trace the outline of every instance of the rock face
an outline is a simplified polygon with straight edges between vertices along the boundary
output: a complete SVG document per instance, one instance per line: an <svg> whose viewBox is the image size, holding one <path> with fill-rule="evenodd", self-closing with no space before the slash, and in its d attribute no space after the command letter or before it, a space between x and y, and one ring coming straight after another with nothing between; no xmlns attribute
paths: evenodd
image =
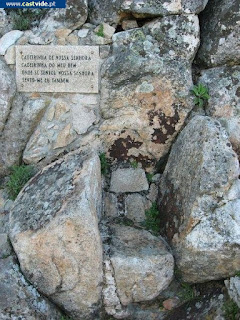
<svg viewBox="0 0 240 320"><path fill-rule="evenodd" d="M235 64L239 64L240 60L240 27L239 23L240 15L240 5L238 0L233 0L229 2L228 0L213 0L208 3L201 20L201 46L198 52L197 61L208 67L211 67L226 64L230 65Z"/></svg>
<svg viewBox="0 0 240 320"><path fill-rule="evenodd" d="M103 65L102 72L101 107L102 115L105 120L100 127L102 139L109 157L113 160L135 160L140 163L146 168L167 153L174 138L181 128L185 119L193 105L189 91L192 84L190 64L198 47L199 41L199 33L198 18L194 15L180 16L176 15L157 19L140 28L118 33L113 36L113 53Z"/></svg>
<svg viewBox="0 0 240 320"><path fill-rule="evenodd" d="M37 126L39 121L43 115L46 108L49 103L46 99L41 99L31 98L26 96L22 96L18 94L12 103L11 111L8 117L8 121L5 125L4 129L0 138L0 145L2 151L0 155L0 173L4 172L10 166L15 164L19 164L24 150L26 146L26 143ZM40 146L36 146L36 148Z"/></svg>
<svg viewBox="0 0 240 320"><path fill-rule="evenodd" d="M174 261L172 256L168 251L163 241L144 230L139 230L129 227L116 225L111 228L113 233L110 249L110 259L105 261L106 277L106 287L103 291L106 310L108 313L113 315L117 318L120 318L118 314L122 307L126 306L131 303L153 300L163 290L169 285L173 277Z"/></svg>
<svg viewBox="0 0 240 320"><path fill-rule="evenodd" d="M75 319L94 319L100 305L102 274L102 252L101 241L98 229L98 217L101 204L101 187L100 162L97 155L84 156L78 153L70 153L69 155L45 168L28 183L19 195L11 212L10 221L10 234L12 243L19 260L21 269L28 280L41 292L66 311Z"/></svg>
<svg viewBox="0 0 240 320"><path fill-rule="evenodd" d="M95 123L99 121L99 117L97 111L97 97L77 94L75 95L66 95L64 99L62 96L55 98L43 94L41 95L35 93L31 94L17 95L13 101L12 107L0 139L0 146L2 151L0 154L0 174L5 172L10 165L18 164L23 156L24 163L37 163L43 160L47 163L56 158L59 154L64 152L68 147L72 148L72 144L76 143L75 148L84 143L82 136L91 130ZM10 101L8 108L11 106ZM6 95L6 98L10 96Z"/></svg>
<svg viewBox="0 0 240 320"><path fill-rule="evenodd" d="M183 275L183 279L188 282L202 282L215 279L225 278L236 273L240 268L240 252L239 248L240 240L240 196L239 165L236 153L233 151L226 132L221 126L219 122L208 117L196 116L189 123L179 136L172 148L167 165L160 183L160 194L159 199L160 221L175 251L177 265Z"/></svg>
<svg viewBox="0 0 240 320"><path fill-rule="evenodd" d="M229 279L230 280L225 280L224 282L228 290L228 293L231 298L238 306L240 309L240 277L236 276Z"/></svg>
<svg viewBox="0 0 240 320"><path fill-rule="evenodd" d="M47 319L52 320L59 320L61 317L61 313L57 310L55 306L46 299L40 296L36 289L25 280L19 269L18 265L13 257L9 257L5 259L0 259L0 316L1 320L19 319L28 320L43 320Z"/></svg>
<svg viewBox="0 0 240 320"><path fill-rule="evenodd" d="M106 0L103 1L99 0L89 0L90 14L90 21L96 24L102 23L103 21L107 22L111 24L119 24L124 18L132 15L137 18L152 18L160 16L167 15L186 13L198 13L203 10L209 0L195 0L197 1L189 0L155 0L151 1L137 0L120 0L116 1Z"/></svg>
<svg viewBox="0 0 240 320"><path fill-rule="evenodd" d="M0 233L0 259L2 259L9 256L11 254L12 250L9 239L8 240L8 236L7 233Z"/></svg>
<svg viewBox="0 0 240 320"><path fill-rule="evenodd" d="M83 25L87 19L88 13L88 0L67 0L66 9L50 9L48 13L45 18L41 22L39 28L42 31L52 31L57 29L61 27L61 28L65 27L73 30Z"/></svg>
<svg viewBox="0 0 240 320"><path fill-rule="evenodd" d="M78 144L79 136L82 144L83 144L81 135L86 133L93 124L99 121L97 114L97 96L75 94L77 95L65 95L65 97L59 97L56 99L48 98L44 100L47 107L45 112L30 138L26 146L23 154L23 158L26 163L36 163L40 161L44 158L48 162L66 149L70 145L75 142Z"/></svg>
<svg viewBox="0 0 240 320"><path fill-rule="evenodd" d="M12 30L4 35L0 40L0 55L5 55L6 52L8 48L14 44L23 34L23 32L18 30Z"/></svg>
<svg viewBox="0 0 240 320"><path fill-rule="evenodd" d="M11 107L11 103L13 99L16 90L16 86L13 73L4 62L0 59L0 133L1 133L4 127L5 122L7 118Z"/></svg>
<svg viewBox="0 0 240 320"><path fill-rule="evenodd" d="M117 193L131 192L135 192L147 190L149 186L148 183L144 170L142 169L126 168L128 169L118 169L115 171L113 171L111 179L110 191Z"/></svg>
<svg viewBox="0 0 240 320"><path fill-rule="evenodd" d="M234 66L230 67L224 66L226 67L211 68L211 69L202 71L202 75L199 80L203 84L208 87L209 91L210 98L207 105L206 110L207 114L210 116L218 119L228 132L230 141L232 144L235 151L240 155L240 102L239 104L240 96L240 66Z"/></svg>

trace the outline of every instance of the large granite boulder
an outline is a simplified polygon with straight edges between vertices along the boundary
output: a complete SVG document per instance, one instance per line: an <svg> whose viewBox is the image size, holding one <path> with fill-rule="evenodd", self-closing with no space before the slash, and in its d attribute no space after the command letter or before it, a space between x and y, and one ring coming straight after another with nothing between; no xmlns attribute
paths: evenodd
<svg viewBox="0 0 240 320"><path fill-rule="evenodd" d="M240 60L240 26L239 22L240 16L240 4L238 0L210 0L200 19L201 25L201 45L197 57L197 61L205 66L210 67L228 64L228 65L239 64Z"/></svg>
<svg viewBox="0 0 240 320"><path fill-rule="evenodd" d="M240 194L239 163L236 154L233 150L227 134L218 121L209 117L195 116L188 124L180 134L171 151L166 168L160 182L159 208L161 224L174 250L178 268L182 273L184 281L191 282L202 282L215 279L225 278L235 274L240 268Z"/></svg>
<svg viewBox="0 0 240 320"><path fill-rule="evenodd" d="M113 52L103 65L102 70L101 105L102 116L104 120L100 128L102 139L109 157L113 160L134 160L141 163L145 167L149 167L168 152L173 140L181 128L189 112L193 106L190 90L192 86L191 64L199 44L199 28L197 16L193 15L180 16L176 15L156 19L140 28L118 33L113 36Z"/></svg>
<svg viewBox="0 0 240 320"><path fill-rule="evenodd" d="M129 315L128 310L123 308L132 303L148 301L153 299L159 295L161 291L168 287L173 278L174 262L172 254L168 250L164 242L147 231L119 225L113 225L111 228L112 235L110 245L110 258L105 260L105 272L106 284L103 292L104 302L107 313L113 315L117 318L123 318Z"/></svg>
<svg viewBox="0 0 240 320"><path fill-rule="evenodd" d="M97 24L102 23L103 21L107 22L111 24L119 24L124 18L133 16L137 18L152 18L160 16L177 14L186 13L198 13L203 10L209 0L166 0L155 0L151 1L137 0L120 0L116 1L108 0L100 1L102 0L89 0L90 16L90 21Z"/></svg>
<svg viewBox="0 0 240 320"><path fill-rule="evenodd" d="M20 263L21 270L29 281L41 292L64 310L75 319L96 319L101 298L102 268L102 247L98 227L98 218L101 206L101 178L99 157L94 154L87 156L74 152L46 167L30 180L21 192L16 200L10 216L10 238Z"/></svg>
<svg viewBox="0 0 240 320"><path fill-rule="evenodd" d="M206 109L207 114L210 116L218 119L228 132L230 141L232 144L235 151L240 155L240 86L240 66L225 66L223 67L213 68L206 70L204 70L200 73L202 74L199 80L202 83L208 88L210 97L207 104Z"/></svg>
<svg viewBox="0 0 240 320"><path fill-rule="evenodd" d="M8 116L11 108L11 104L16 91L16 85L13 72L12 72L6 64L0 58L0 133L1 133L3 129Z"/></svg>
<svg viewBox="0 0 240 320"><path fill-rule="evenodd" d="M5 259L0 259L0 320L13 320L17 319L26 320L58 320L61 318L61 314L57 308L45 298L41 296L33 286L26 281L20 270L15 258L11 256Z"/></svg>
<svg viewBox="0 0 240 320"><path fill-rule="evenodd" d="M38 30L41 32L46 32L53 31L59 28L63 28L64 27L73 30L80 27L84 24L87 19L88 15L88 0L66 0L66 8L62 9L50 9L44 19L40 23Z"/></svg>

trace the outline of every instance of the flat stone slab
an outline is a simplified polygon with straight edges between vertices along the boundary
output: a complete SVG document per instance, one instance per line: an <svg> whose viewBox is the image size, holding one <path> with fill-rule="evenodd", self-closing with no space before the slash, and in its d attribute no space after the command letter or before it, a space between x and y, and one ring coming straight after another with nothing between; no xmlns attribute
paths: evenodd
<svg viewBox="0 0 240 320"><path fill-rule="evenodd" d="M60 46L29 45L25 46L16 46L16 73L17 87L19 92L61 92L84 93L98 93L99 53L99 48L96 46Z"/></svg>
<svg viewBox="0 0 240 320"><path fill-rule="evenodd" d="M149 187L147 179L144 170L140 168L138 169L131 168L128 168L124 169L118 169L112 173L110 188L110 191L117 193L132 192L137 192L141 191L148 190Z"/></svg>

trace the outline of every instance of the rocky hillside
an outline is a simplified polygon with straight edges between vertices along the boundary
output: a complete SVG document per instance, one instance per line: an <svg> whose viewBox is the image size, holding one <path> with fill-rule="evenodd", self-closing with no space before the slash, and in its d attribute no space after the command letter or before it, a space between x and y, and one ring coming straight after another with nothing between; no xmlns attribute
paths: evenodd
<svg viewBox="0 0 240 320"><path fill-rule="evenodd" d="M0 10L0 320L103 320L118 319L141 320L234 320L240 319L240 101L240 0L67 0L67 9L33 10ZM70 93L20 92L16 80L16 46L68 46L96 46L99 50L99 93Z"/></svg>

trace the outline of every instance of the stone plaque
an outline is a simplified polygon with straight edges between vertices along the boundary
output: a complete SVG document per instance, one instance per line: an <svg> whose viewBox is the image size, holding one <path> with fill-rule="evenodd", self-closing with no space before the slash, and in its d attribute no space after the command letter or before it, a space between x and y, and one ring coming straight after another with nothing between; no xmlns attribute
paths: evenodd
<svg viewBox="0 0 240 320"><path fill-rule="evenodd" d="M98 93L99 54L99 47L95 46L54 46L32 45L28 45L26 46L16 46L16 71L17 87L19 92L61 92L84 93Z"/></svg>

